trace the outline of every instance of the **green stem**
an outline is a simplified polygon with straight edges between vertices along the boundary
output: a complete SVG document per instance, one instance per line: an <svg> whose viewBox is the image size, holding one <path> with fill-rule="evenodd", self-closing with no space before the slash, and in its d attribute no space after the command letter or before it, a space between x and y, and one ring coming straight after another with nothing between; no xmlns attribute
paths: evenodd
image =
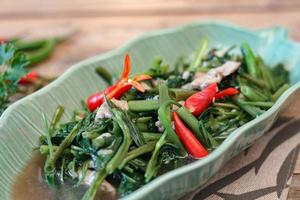
<svg viewBox="0 0 300 200"><path fill-rule="evenodd" d="M46 131L46 136L47 142L49 149L50 159L53 155L53 147L51 139L51 135L48 124L45 114L43 112L43 117L45 125Z"/></svg>
<svg viewBox="0 0 300 200"><path fill-rule="evenodd" d="M94 131L88 131L81 133L81 134L83 138L87 138L91 140L92 140L98 137L99 136L99 132L96 130L97 131L92 130Z"/></svg>
<svg viewBox="0 0 300 200"><path fill-rule="evenodd" d="M199 121L200 127L203 133L203 135L205 135L207 140L209 143L209 148L214 149L219 146L219 142L214 139L212 135L208 132L204 125L202 121Z"/></svg>
<svg viewBox="0 0 300 200"><path fill-rule="evenodd" d="M127 126L128 127L130 132L131 138L137 146L141 146L145 144L145 142L143 136L140 131L136 128L135 124L134 124L129 116L125 111L123 114L122 112L122 117L123 121Z"/></svg>
<svg viewBox="0 0 300 200"><path fill-rule="evenodd" d="M198 91L183 89L175 89L173 88L169 90L170 92L170 96L171 96L177 101L185 100L189 97L197 92Z"/></svg>
<svg viewBox="0 0 300 200"><path fill-rule="evenodd" d="M127 125L123 120L122 117L122 111L120 111L116 109L112 109L113 115L113 119L117 122L121 129L123 133L123 140L121 145L118 150L114 156L109 162L106 167L106 170L108 173L109 174L113 173L116 168L122 163L122 161L127 153L131 143L130 130Z"/></svg>
<svg viewBox="0 0 300 200"><path fill-rule="evenodd" d="M160 139L158 138L160 138L162 134L160 133L145 132L142 132L142 134L146 142L152 141L156 141Z"/></svg>
<svg viewBox="0 0 300 200"><path fill-rule="evenodd" d="M128 101L128 109L131 111L137 112L146 111L158 110L159 106L159 100L131 100L133 101Z"/></svg>
<svg viewBox="0 0 300 200"><path fill-rule="evenodd" d="M272 107L274 104L273 102L254 102L246 101L242 101L243 104L255 106L261 107L268 108Z"/></svg>
<svg viewBox="0 0 300 200"><path fill-rule="evenodd" d="M81 124L79 123L77 123L72 130L68 135L62 142L59 146L58 148L53 154L47 161L45 165L45 171L50 171L54 169L56 162L59 157L63 152L72 142L76 136L80 128Z"/></svg>
<svg viewBox="0 0 300 200"><path fill-rule="evenodd" d="M40 48L44 44L46 40L44 39L38 39L40 40L27 41L17 40L14 44L17 49L21 51L33 50L36 49Z"/></svg>
<svg viewBox="0 0 300 200"><path fill-rule="evenodd" d="M263 88L267 85L264 83L265 82L261 80L253 77L245 73L241 73L241 77L245 78L246 80L260 87L261 88Z"/></svg>
<svg viewBox="0 0 300 200"><path fill-rule="evenodd" d="M95 174L94 180L84 195L82 199L83 200L93 200L95 197L101 185L105 179L108 174L108 172L104 169L103 169L99 171Z"/></svg>
<svg viewBox="0 0 300 200"><path fill-rule="evenodd" d="M41 62L47 58L48 58L51 53L53 52L56 42L56 40L52 38L47 40L46 40L41 48L40 48L33 52L30 52L26 53L27 58L30 63L30 65L34 65Z"/></svg>
<svg viewBox="0 0 300 200"><path fill-rule="evenodd" d="M181 107L176 111L177 113L180 117L187 125L192 131L195 135L196 137L206 148L211 147L215 147L219 145L219 144L211 135L211 134L206 131L205 132L202 128L202 132L200 128L199 129L200 124L198 120L184 107Z"/></svg>
<svg viewBox="0 0 300 200"><path fill-rule="evenodd" d="M102 78L103 78L108 85L112 85L112 76L109 71L105 68L101 66L96 68L96 73Z"/></svg>
<svg viewBox="0 0 300 200"><path fill-rule="evenodd" d="M185 108L184 107L180 107L176 112L180 117L187 125L192 131L195 135L198 140L203 144L204 144L206 147L207 143L199 128L199 123L197 119Z"/></svg>
<svg viewBox="0 0 300 200"><path fill-rule="evenodd" d="M97 149L98 149L106 145L107 145L113 141L113 138L111 134L109 133L105 133L92 140L92 146Z"/></svg>
<svg viewBox="0 0 300 200"><path fill-rule="evenodd" d="M41 154L44 155L46 155L50 153L50 150L48 145L41 145L39 149ZM59 146L54 145L52 146L53 152L57 151L57 150ZM70 154L70 149L65 149L63 152L63 154Z"/></svg>
<svg viewBox="0 0 300 200"><path fill-rule="evenodd" d="M126 163L135 158L146 153L150 152L154 149L156 142L150 142L133 150L129 152L128 152L126 156L122 162L122 163L119 167L119 169L122 169L125 165Z"/></svg>
<svg viewBox="0 0 300 200"><path fill-rule="evenodd" d="M157 166L158 156L159 153L162 146L166 144L167 141L166 140L168 134L167 131L165 131L157 143L156 142L155 148L149 161L146 168L145 177L146 180L144 181L149 182L152 178L152 177L156 176L158 168Z"/></svg>
<svg viewBox="0 0 300 200"><path fill-rule="evenodd" d="M256 67L256 60L254 54L249 45L250 44L244 43L241 46L241 48L246 65L247 69L247 72L252 76L256 78L258 73Z"/></svg>
<svg viewBox="0 0 300 200"><path fill-rule="evenodd" d="M235 100L234 98L234 102L243 110L247 113L254 118L258 116L264 112L264 111L256 107L249 105L243 104L242 101L236 98Z"/></svg>
<svg viewBox="0 0 300 200"><path fill-rule="evenodd" d="M276 101L289 87L289 85L287 84L285 84L281 86L272 96L273 97L271 97L273 101Z"/></svg>
<svg viewBox="0 0 300 200"><path fill-rule="evenodd" d="M261 93L259 91L252 88L248 86L241 86L241 90L242 94L246 96L246 97L252 101L264 101L268 100L268 97Z"/></svg>
<svg viewBox="0 0 300 200"><path fill-rule="evenodd" d="M157 164L158 160L158 157L161 147L166 144L168 140L174 144L180 150L180 154L185 155L186 155L186 152L183 146L171 126L171 113L170 104L174 104L178 106L182 106L174 101L168 99L170 99L167 86L165 84L161 84L159 87L159 102L162 104L158 110L158 115L161 122L165 130L163 134L158 141L155 146L155 148L147 165L145 176L146 182L150 181L157 173L159 169L160 165Z"/></svg>
<svg viewBox="0 0 300 200"><path fill-rule="evenodd" d="M152 116L146 116L144 117L140 117L136 119L136 123L146 123L152 120Z"/></svg>
<svg viewBox="0 0 300 200"><path fill-rule="evenodd" d="M143 160L139 158L135 158L135 159L129 161L128 164L136 168L137 169L139 169L144 172L146 171L147 161ZM129 165L125 165L125 167L127 166Z"/></svg>
<svg viewBox="0 0 300 200"><path fill-rule="evenodd" d="M169 107L173 104L177 106L181 107L181 105L172 100L168 100L162 104L158 111L158 115L161 122L167 133L168 133L167 138L174 144L178 147L182 155L185 156L186 154L185 148L183 146L176 134L172 127L171 122L171 117L169 113L170 112L171 112Z"/></svg>
<svg viewBox="0 0 300 200"><path fill-rule="evenodd" d="M229 108L236 109L239 108L235 105L230 103L218 103L214 102L213 105L213 106L220 107Z"/></svg>
<svg viewBox="0 0 300 200"><path fill-rule="evenodd" d="M260 68L261 74L266 86L266 89L271 90L273 90L274 91L276 87L274 81L274 80L271 73L270 69L265 66L264 65L262 58L258 57L257 62L258 67Z"/></svg>
<svg viewBox="0 0 300 200"><path fill-rule="evenodd" d="M158 110L158 114L159 116L159 111L161 111L161 115L162 115L164 119L170 122L171 122L171 110L170 105L172 104L167 103L162 109L161 105L168 101L172 100L171 99L169 95L169 91L167 85L165 84L160 84L159 87L159 102L160 108Z"/></svg>
<svg viewBox="0 0 300 200"><path fill-rule="evenodd" d="M138 130L142 132L144 132L148 131L148 127L147 124L143 123L136 123L135 125Z"/></svg>
<svg viewBox="0 0 300 200"><path fill-rule="evenodd" d="M64 112L64 107L60 106L58 106L55 113L54 114L50 123L49 130L49 131L52 136L53 131L54 131L57 124L60 120Z"/></svg>

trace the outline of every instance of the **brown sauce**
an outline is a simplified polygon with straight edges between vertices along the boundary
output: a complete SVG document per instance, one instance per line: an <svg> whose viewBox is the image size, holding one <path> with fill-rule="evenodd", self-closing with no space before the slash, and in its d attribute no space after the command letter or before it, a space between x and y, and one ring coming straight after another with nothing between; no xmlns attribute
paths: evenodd
<svg viewBox="0 0 300 200"><path fill-rule="evenodd" d="M11 199L14 200L80 200L83 196L87 189L87 186L74 187L70 184L66 183L61 187L55 191L51 190L47 184L44 181L42 177L42 169L45 160L39 153L35 153L33 157L24 169L19 175L16 179L15 183L13 185ZM96 200L101 199L109 200L116 199L116 194L105 190L105 186L103 185L97 195Z"/></svg>
<svg viewBox="0 0 300 200"><path fill-rule="evenodd" d="M40 154L36 153L30 162L19 175L16 180L13 186L12 191L12 198L10 199L17 200L22 200L26 199L31 200L52 200L53 198L53 193L48 187L46 183L45 184L41 175L41 166L43 166L44 160Z"/></svg>

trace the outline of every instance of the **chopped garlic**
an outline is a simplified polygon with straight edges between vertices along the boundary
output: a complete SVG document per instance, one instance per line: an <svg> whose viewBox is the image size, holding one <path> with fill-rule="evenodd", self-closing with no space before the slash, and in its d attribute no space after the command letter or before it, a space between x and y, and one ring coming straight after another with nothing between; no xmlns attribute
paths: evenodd
<svg viewBox="0 0 300 200"><path fill-rule="evenodd" d="M173 104L172 105L172 110L175 111L179 108L177 105ZM183 106L184 106L185 101L181 100L182 101L178 101L177 103Z"/></svg>
<svg viewBox="0 0 300 200"><path fill-rule="evenodd" d="M97 153L97 155L108 155L113 154L113 150L111 149L100 149Z"/></svg>
<svg viewBox="0 0 300 200"><path fill-rule="evenodd" d="M106 102L104 102L98 109L96 115L96 120L99 119L110 118L112 117L112 113L111 113L109 108ZM110 100L116 105L116 106L122 110L128 110L128 105L127 101L122 100L118 100L113 98L113 99Z"/></svg>
<svg viewBox="0 0 300 200"><path fill-rule="evenodd" d="M159 132L164 132L164 128L160 120L159 120L155 122L155 126L157 127Z"/></svg>
<svg viewBox="0 0 300 200"><path fill-rule="evenodd" d="M183 106L184 106L185 101L182 100L177 102L178 103Z"/></svg>
<svg viewBox="0 0 300 200"><path fill-rule="evenodd" d="M171 123L171 127L174 131L175 129L175 125L173 120Z"/></svg>
<svg viewBox="0 0 300 200"><path fill-rule="evenodd" d="M215 53L214 54L219 57L223 57L225 55L226 51L226 49L222 48L224 49L222 49L215 51Z"/></svg>
<svg viewBox="0 0 300 200"><path fill-rule="evenodd" d="M188 71L184 71L182 75L182 79L187 80L189 78L190 74L190 72Z"/></svg>
<svg viewBox="0 0 300 200"><path fill-rule="evenodd" d="M112 113L111 113L109 108L106 102L105 102L98 108L95 119L97 120L98 119L110 118L112 117Z"/></svg>
<svg viewBox="0 0 300 200"><path fill-rule="evenodd" d="M155 95L153 98L153 100L158 100L159 99L159 95Z"/></svg>

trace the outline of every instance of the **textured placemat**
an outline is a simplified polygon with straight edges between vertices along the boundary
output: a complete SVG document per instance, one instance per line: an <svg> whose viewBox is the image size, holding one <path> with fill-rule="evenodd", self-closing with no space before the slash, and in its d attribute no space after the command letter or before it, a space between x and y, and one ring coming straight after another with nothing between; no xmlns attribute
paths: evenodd
<svg viewBox="0 0 300 200"><path fill-rule="evenodd" d="M216 175L211 178L207 184L188 195L183 198L183 200L198 200L202 199L209 200L247 200L260 199L266 200L287 199L288 191L300 148L300 93L298 93L294 101L286 111L284 111L271 130L258 140L248 149L241 153L226 164Z"/></svg>

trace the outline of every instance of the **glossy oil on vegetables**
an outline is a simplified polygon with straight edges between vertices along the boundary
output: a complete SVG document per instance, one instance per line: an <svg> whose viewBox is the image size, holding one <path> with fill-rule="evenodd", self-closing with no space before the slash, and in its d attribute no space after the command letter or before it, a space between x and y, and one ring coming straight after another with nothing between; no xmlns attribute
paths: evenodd
<svg viewBox="0 0 300 200"><path fill-rule="evenodd" d="M73 116L68 123L59 123L60 119L63 114L63 106L58 107L50 123L45 120L46 133L41 139L40 152L46 159L43 169L43 176L45 181L53 191L58 190L67 182L76 187L85 186L86 190L80 198L87 200L101 197L100 188L105 184L114 190L118 197L124 196L136 190L162 174L186 164L192 160L203 158L220 145L234 130L263 113L272 106L277 99L289 86L288 73L280 63L271 69L266 66L261 58L253 52L247 44L240 45L241 54L231 53L232 48L224 49L207 49L207 43L203 40L191 60L185 57L179 58L176 66L172 68L159 57L155 58L148 70L135 74L130 73L130 55L125 55L123 72L120 77L113 77L104 67L100 67L96 70L107 82L108 88L90 96L83 104L83 108L75 111Z"/></svg>

